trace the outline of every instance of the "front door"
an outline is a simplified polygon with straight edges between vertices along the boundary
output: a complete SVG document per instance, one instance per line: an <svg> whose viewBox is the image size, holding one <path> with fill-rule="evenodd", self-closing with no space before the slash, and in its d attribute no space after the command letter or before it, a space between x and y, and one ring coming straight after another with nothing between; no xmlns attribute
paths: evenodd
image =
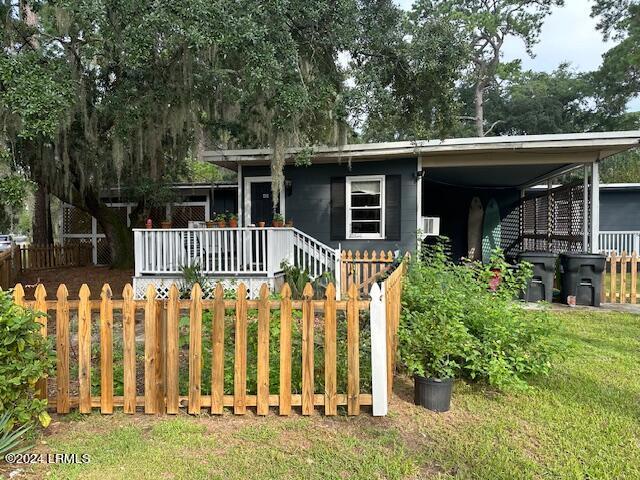
<svg viewBox="0 0 640 480"><path fill-rule="evenodd" d="M267 226L271 225L273 214L273 210L271 186L271 182L251 182L251 210L250 223L255 225L263 221Z"/></svg>

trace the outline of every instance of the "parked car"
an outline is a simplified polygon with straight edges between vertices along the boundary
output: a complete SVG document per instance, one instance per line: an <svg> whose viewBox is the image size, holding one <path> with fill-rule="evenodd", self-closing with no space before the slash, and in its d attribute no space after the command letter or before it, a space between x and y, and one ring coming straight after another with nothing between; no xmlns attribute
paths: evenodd
<svg viewBox="0 0 640 480"><path fill-rule="evenodd" d="M11 235L6 235L0 234L0 252L4 252L5 251L10 250L13 245L13 241Z"/></svg>

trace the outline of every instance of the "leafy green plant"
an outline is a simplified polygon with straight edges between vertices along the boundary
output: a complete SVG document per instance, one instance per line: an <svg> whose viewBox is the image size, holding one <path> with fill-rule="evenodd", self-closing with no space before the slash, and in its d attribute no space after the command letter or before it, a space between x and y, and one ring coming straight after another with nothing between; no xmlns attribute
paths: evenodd
<svg viewBox="0 0 640 480"><path fill-rule="evenodd" d="M181 269L182 279L178 286L181 298L189 298L193 287L197 282L204 291L210 290L212 287L211 283L205 275L203 274L199 263L196 262L191 265L182 266Z"/></svg>
<svg viewBox="0 0 640 480"><path fill-rule="evenodd" d="M481 262L473 262L472 267L480 282L486 285L490 285L494 277L499 276L499 282L494 291L496 294L511 298L519 297L521 293L525 290L533 271L532 266L529 262L521 262L517 265L510 264L506 261L504 253L501 248L496 248L491 254L489 263L485 264Z"/></svg>
<svg viewBox="0 0 640 480"><path fill-rule="evenodd" d="M22 445L24 441L23 437L32 427L32 425L24 425L16 429L12 429L13 422L9 412L5 412L0 418L0 458L4 459L5 455L9 453L15 454L23 452L31 448L31 445L26 446Z"/></svg>
<svg viewBox="0 0 640 480"><path fill-rule="evenodd" d="M225 213L219 213L214 215L213 220L216 222L226 222L227 217Z"/></svg>
<svg viewBox="0 0 640 480"><path fill-rule="evenodd" d="M282 261L281 266L285 276L285 280L290 286L292 294L292 298L297 299L303 298L303 291L307 283L309 283L313 286L314 298L319 299L325 298L324 297L325 290L328 284L334 280L333 276L331 272L326 272L312 280L308 271L292 265L285 261Z"/></svg>
<svg viewBox="0 0 640 480"><path fill-rule="evenodd" d="M227 213L226 218L228 221L237 220L238 218L236 214L229 212L231 213Z"/></svg>
<svg viewBox="0 0 640 480"><path fill-rule="evenodd" d="M25 425L37 420L46 427L51 420L46 411L47 401L36 398L36 383L40 378L48 376L52 371L54 359L50 342L40 334L40 325L36 319L44 314L15 305L9 292L0 290L0 411L9 412L8 429L15 424Z"/></svg>
<svg viewBox="0 0 640 480"><path fill-rule="evenodd" d="M485 266L478 264L455 264L449 258L446 244L440 243L424 251L410 266L403 290L402 307L402 320L399 327L399 346L401 358L409 373L442 378L450 378L458 374L471 380L482 380L503 390L525 389L529 375L544 375L549 372L554 357L560 350L560 345L551 338L558 325L546 310L528 311L514 298L527 282L531 272L529 264L516 267L507 264L501 251L494 252L492 264ZM495 274L491 268L504 272L499 288L495 291L488 289L488 279Z"/></svg>
<svg viewBox="0 0 640 480"><path fill-rule="evenodd" d="M280 222L284 222L284 217L282 214L278 213L274 213L273 216L273 221Z"/></svg>

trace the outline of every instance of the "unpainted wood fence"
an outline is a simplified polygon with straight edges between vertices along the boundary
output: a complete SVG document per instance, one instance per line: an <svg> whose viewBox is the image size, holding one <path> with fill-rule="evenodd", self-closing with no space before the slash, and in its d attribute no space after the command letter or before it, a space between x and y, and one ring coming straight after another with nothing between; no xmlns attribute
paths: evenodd
<svg viewBox="0 0 640 480"><path fill-rule="evenodd" d="M378 282L382 276L390 271L394 265L395 257L391 251L362 251L342 250L340 257L340 266L341 284L344 295L348 291L351 285L355 285L358 290L366 294L369 290L374 282Z"/></svg>
<svg viewBox="0 0 640 480"><path fill-rule="evenodd" d="M7 290L15 285L21 271L20 254L19 246L13 246L10 250L0 253L0 288Z"/></svg>
<svg viewBox="0 0 640 480"><path fill-rule="evenodd" d="M625 250L619 255L614 251L608 256L605 271L605 275L603 276L602 301L610 303L625 303L636 304L638 300L638 269L640 262L640 255L635 251L628 255Z"/></svg>
<svg viewBox="0 0 640 480"><path fill-rule="evenodd" d="M42 312L55 313L55 342L56 360L55 379L42 379L38 386L40 398L47 398L50 391L49 406L62 414L77 406L82 414L99 407L101 413L110 414L118 406L130 415L141 409L148 414L161 413L175 414L185 405L189 414L199 414L203 408L219 415L229 406L235 414L244 414L248 407L255 407L258 415L266 415L271 407L277 407L279 415L289 415L293 407L300 407L303 415L311 415L317 407L323 407L324 415L337 415L338 406L346 405L348 415L358 415L362 406L372 406L373 415L386 415L395 365L402 281L406 266L402 264L381 286L374 282L370 292L370 300L360 300L354 283L349 290L347 300L337 301L334 284L327 285L324 300L313 300L313 288L307 283L302 300L293 300L288 284L283 286L280 300L270 299L267 285L263 285L258 299L247 299L247 289L242 283L238 286L235 299L226 299L221 285L217 285L213 300L203 300L200 286L194 285L189 299L181 299L176 285L171 286L168 300L157 300L155 286L149 286L145 300L134 300L132 286L126 285L121 300L114 300L109 285L104 285L100 300L92 300L88 285L81 286L78 300L70 300L66 285L59 285L55 300L47 300L47 292L42 284L37 287L34 301L25 301L23 287L18 284L13 292L15 303ZM360 314L368 310L371 339L371 393L360 393ZM256 395L247 394L247 329L250 310L257 310ZM300 313L301 319L302 353L301 364L302 376L300 393L292 393L292 323ZM182 311L188 311L189 326L188 355L188 391L181 390L179 384L180 359L179 323ZM270 390L270 330L272 321L279 321L279 392ZM121 321L123 353L122 377L123 396L114 396L114 324ZM144 359L143 373L144 387L138 388L136 365L136 311L143 311ZM99 312L99 395L92 395L92 344L97 339L92 333L92 315ZM233 394L224 394L225 360L225 338L233 334ZM206 309L212 313L210 365L203 365L203 313ZM337 370L337 348L346 342L346 391L338 391ZM323 348L324 392L316 391L314 380L316 348ZM77 352L77 393L71 393L70 351ZM203 368L211 368L210 396L201 393ZM225 316L231 311L234 317L233 331L225 331ZM338 321L346 321L346 338L337 339ZM323 346L316 346L313 335L319 328L323 329ZM41 333L46 336L49 330L47 316L41 316ZM71 336L72 317L77 317L77 336ZM270 313L277 310L279 320L274 320Z"/></svg>
<svg viewBox="0 0 640 480"><path fill-rule="evenodd" d="M91 260L92 248L90 244L74 244L72 245L29 245L19 247L20 259L20 266L23 271L30 270L38 270L62 267L77 266L84 266L90 264Z"/></svg>

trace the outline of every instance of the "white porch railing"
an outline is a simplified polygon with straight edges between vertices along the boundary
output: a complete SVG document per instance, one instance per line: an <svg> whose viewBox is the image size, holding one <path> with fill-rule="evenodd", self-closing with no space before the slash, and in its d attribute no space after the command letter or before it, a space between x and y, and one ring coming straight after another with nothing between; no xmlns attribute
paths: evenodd
<svg viewBox="0 0 640 480"><path fill-rule="evenodd" d="M150 275L181 275L184 267L198 265L204 275L223 275L235 276L249 274L257 274L271 277L281 270L281 263L285 261L309 272L310 276L314 278L326 272L339 272L339 249L334 249L294 228L248 228L166 229L134 229L135 265L135 276Z"/></svg>
<svg viewBox="0 0 640 480"><path fill-rule="evenodd" d="M628 253L635 251L640 253L640 231L600 231L599 236L599 249L600 253L609 254L613 251L620 253L624 251Z"/></svg>

